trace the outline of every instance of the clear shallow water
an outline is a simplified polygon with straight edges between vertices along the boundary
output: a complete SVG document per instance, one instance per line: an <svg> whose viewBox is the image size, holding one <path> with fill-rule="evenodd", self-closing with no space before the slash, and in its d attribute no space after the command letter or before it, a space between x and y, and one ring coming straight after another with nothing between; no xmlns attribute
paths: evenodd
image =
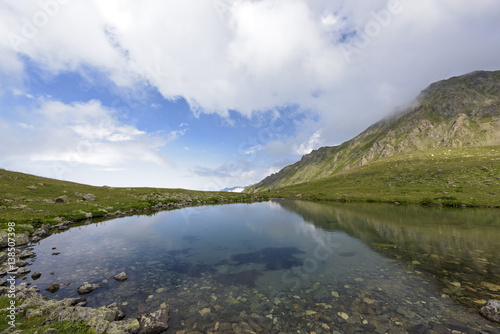
<svg viewBox="0 0 500 334"><path fill-rule="evenodd" d="M50 236L33 247L36 255L29 268L32 272L39 271L43 275L39 280L26 279L41 288L43 294L55 298L77 297L77 289L83 282L100 283L103 287L86 296L90 306L100 306L119 301L128 316L154 311L164 304L171 309L170 334L179 331L219 332L306 333L353 333L357 331L372 333L406 333L408 329L424 326L437 332L446 328L472 333L482 330L499 333L499 327L479 317L474 303L483 298L495 297L499 268L497 253L500 228L498 211L458 210L450 211L415 207L401 208L392 206L325 204L295 201L277 201L260 203L197 207L161 212L151 216L133 216L73 228L66 232ZM43 290L53 282L61 283L61 289L53 294ZM130 278L122 283L115 281L112 277L124 270Z"/></svg>

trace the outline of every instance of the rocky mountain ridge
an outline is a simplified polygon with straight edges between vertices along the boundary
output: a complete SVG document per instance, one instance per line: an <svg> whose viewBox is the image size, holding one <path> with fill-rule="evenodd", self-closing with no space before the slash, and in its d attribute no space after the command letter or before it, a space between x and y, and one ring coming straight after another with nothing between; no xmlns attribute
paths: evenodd
<svg viewBox="0 0 500 334"><path fill-rule="evenodd" d="M402 112L388 117L374 124L354 138L338 146L322 147L302 157L300 161L286 167L256 184L246 188L244 192L254 192L283 187L331 176L355 167L398 154L444 147L462 147L500 145L500 71L489 72L485 71L478 71L434 83L420 93L410 106Z"/></svg>

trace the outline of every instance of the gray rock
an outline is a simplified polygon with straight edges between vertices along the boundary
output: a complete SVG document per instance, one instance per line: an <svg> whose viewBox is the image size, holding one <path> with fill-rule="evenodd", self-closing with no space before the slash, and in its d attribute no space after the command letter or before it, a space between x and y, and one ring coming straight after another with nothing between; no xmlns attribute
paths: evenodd
<svg viewBox="0 0 500 334"><path fill-rule="evenodd" d="M20 259L24 259L32 257L36 256L35 255L35 253L33 252L24 252L26 253L21 253L19 256Z"/></svg>
<svg viewBox="0 0 500 334"><path fill-rule="evenodd" d="M20 276L24 275L30 272L30 270L22 267L20 268L18 268L15 274L15 275L19 277Z"/></svg>
<svg viewBox="0 0 500 334"><path fill-rule="evenodd" d="M138 320L140 326L138 334L158 334L163 332L167 330L168 328L169 313L169 309L160 309L160 310L144 315L139 316Z"/></svg>
<svg viewBox="0 0 500 334"><path fill-rule="evenodd" d="M45 333L43 334L56 334L60 332L57 329L53 328L49 328L43 332Z"/></svg>
<svg viewBox="0 0 500 334"><path fill-rule="evenodd" d="M113 277L116 280L122 282L128 279L128 277L125 272L122 272L118 274Z"/></svg>
<svg viewBox="0 0 500 334"><path fill-rule="evenodd" d="M72 306L76 306L76 305L80 306L84 306L87 303L86 298L82 297L78 297L80 298L75 298L71 299L70 304Z"/></svg>
<svg viewBox="0 0 500 334"><path fill-rule="evenodd" d="M57 292L59 290L60 286L58 283L53 283L47 287L46 290L47 291L53 293Z"/></svg>
<svg viewBox="0 0 500 334"><path fill-rule="evenodd" d="M87 194L82 197L84 199L82 200L89 201L93 201L97 200L97 197L95 195L91 194Z"/></svg>
<svg viewBox="0 0 500 334"><path fill-rule="evenodd" d="M107 331L105 332L108 334L117 334L132 333L136 333L140 326L139 323L140 322L136 319L127 319L127 320L111 322L108 327Z"/></svg>
<svg viewBox="0 0 500 334"><path fill-rule="evenodd" d="M16 246L23 245L29 243L30 239L29 238L29 233L25 232L21 233L16 233L15 238L14 236L15 244ZM4 248L8 247L9 240L7 232L1 231L0 232L0 248Z"/></svg>
<svg viewBox="0 0 500 334"><path fill-rule="evenodd" d="M88 294L97 289L101 288L101 285L99 284L90 284L86 282L79 287L77 291L79 295Z"/></svg>
<svg viewBox="0 0 500 334"><path fill-rule="evenodd" d="M69 203L69 199L67 195L62 195L55 199L55 203Z"/></svg>
<svg viewBox="0 0 500 334"><path fill-rule="evenodd" d="M113 320L118 321L123 320L125 317L126 316L123 309L119 304L115 302L107 306L107 308L111 309L116 311L115 319Z"/></svg>
<svg viewBox="0 0 500 334"><path fill-rule="evenodd" d="M114 310L111 310L106 307L102 307L94 309L90 308L78 307L60 307L53 310L54 314L54 320L59 321L68 321L73 322L81 320L86 323L90 325L91 329L100 334L106 332L110 323L114 321L116 315Z"/></svg>
<svg viewBox="0 0 500 334"><path fill-rule="evenodd" d="M480 314L487 319L495 322L500 323L500 302L499 300L491 299L492 300L488 300L480 310Z"/></svg>

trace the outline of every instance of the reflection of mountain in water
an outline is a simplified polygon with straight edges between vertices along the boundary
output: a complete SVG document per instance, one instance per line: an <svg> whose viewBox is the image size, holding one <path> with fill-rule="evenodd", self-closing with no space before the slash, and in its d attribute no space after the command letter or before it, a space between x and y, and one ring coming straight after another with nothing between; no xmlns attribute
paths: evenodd
<svg viewBox="0 0 500 334"><path fill-rule="evenodd" d="M497 210L477 209L456 209L426 208L415 206L400 206L376 204L357 204L323 203L299 201L278 201L280 205L286 209L298 213L307 221L326 230L337 230L342 231L362 241L369 246L388 257L400 259L412 264L419 271L425 271L439 280L444 292L469 305L477 306L483 300L493 298L500 299L500 257L497 256L500 237L500 219Z"/></svg>

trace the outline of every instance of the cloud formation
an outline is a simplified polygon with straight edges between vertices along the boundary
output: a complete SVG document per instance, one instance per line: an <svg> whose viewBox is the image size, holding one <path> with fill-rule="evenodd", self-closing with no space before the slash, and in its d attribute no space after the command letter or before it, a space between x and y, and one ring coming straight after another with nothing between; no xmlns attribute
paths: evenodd
<svg viewBox="0 0 500 334"><path fill-rule="evenodd" d="M45 98L40 98L33 110L14 116L24 121L16 123L17 127L10 126L7 120L0 118L0 125L4 129L0 133L0 142L10 144L0 146L0 161L4 167L17 168L27 164L43 164L57 173L83 165L93 165L108 169L120 167L125 163L141 161L167 167L170 163L156 151L169 141L158 134L149 134L119 120L113 110L102 106L98 100L68 104ZM61 177L65 175L55 175Z"/></svg>
<svg viewBox="0 0 500 334"><path fill-rule="evenodd" d="M97 75L128 91L140 91L146 87L156 89L166 100L185 98L195 115L215 113L229 118L232 111L248 117L262 112L283 113L299 112L313 116L297 125L293 137L285 135L247 146L247 154L274 157L276 164L324 145L333 145L349 139L397 107L403 107L431 82L479 69L491 70L499 69L500 2L493 0L468 1L464 0L373 0L368 3L362 0L259 0L146 0L142 1L124 0L5 0L0 3L0 55L0 97L8 92L22 91L30 66L48 77L69 72L82 74L91 83ZM157 151L162 145L185 134L188 126L181 126L166 136L151 134L119 120L111 109L102 106L98 101L76 102L44 101L37 109L37 117L46 125L52 136L38 136L41 149L29 153L29 158L39 161L87 161L107 169L138 154L138 160L161 164L166 160ZM41 126L20 119L15 130L4 120L5 133L26 131L34 134ZM76 156L73 151L61 146L62 137L73 148L85 141L92 143L92 149ZM221 172L197 168L198 175ZM82 115L73 119L67 118L69 113ZM160 105L148 103L155 109Z"/></svg>
<svg viewBox="0 0 500 334"><path fill-rule="evenodd" d="M496 65L497 47L493 37L500 27L497 18L500 8L498 1L484 0L473 3L462 1L371 1L369 6L359 1L286 1L270 0L254 1L206 0L181 1L99 1L64 0L22 1L10 0L0 5L1 30L8 38L0 41L0 65L6 71L20 71L23 65L22 56L28 57L50 72L77 71L89 66L105 73L118 85L131 86L146 82L154 86L167 98L184 97L196 112L217 112L225 116L230 109L248 115L257 110L265 110L293 103L326 114L341 115L354 110L343 110L338 101L348 91L347 99L356 99L356 94L371 102L378 102L384 107L402 92L398 86L403 78L415 76L420 85L438 65L442 69L432 78L477 68L481 64L488 67ZM489 43L490 55L471 52L470 44L485 46ZM455 62L457 52L465 52L469 57ZM363 103L349 103L347 109L363 108ZM411 96L409 92L403 91L404 98ZM405 88L415 94L415 87Z"/></svg>

